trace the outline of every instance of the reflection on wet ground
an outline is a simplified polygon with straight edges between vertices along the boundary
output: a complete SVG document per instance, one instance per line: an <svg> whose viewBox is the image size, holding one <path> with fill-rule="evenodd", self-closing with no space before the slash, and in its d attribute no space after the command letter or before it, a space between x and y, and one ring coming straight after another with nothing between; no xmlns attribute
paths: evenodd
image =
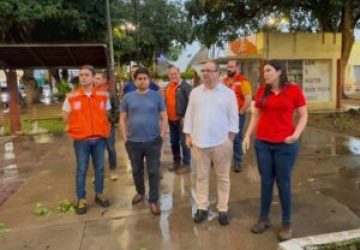
<svg viewBox="0 0 360 250"><path fill-rule="evenodd" d="M132 207L131 199L134 194L134 187L123 143L117 142L120 179L115 182L109 182L107 166L106 170L105 193L109 195L113 206L105 210L93 204L89 197L89 213L82 217L76 216L65 217L54 213L51 218L40 219L30 215L37 201L44 202L55 211L58 201L65 198L72 200L74 189L74 155L71 141L65 136L39 135L31 137L19 137L0 144L0 216L14 231L14 236L9 233L9 239L22 237L28 249L43 249L45 243L56 249L62 249L64 242L79 242L76 246L70 246L66 249L172 249L246 249L277 249L276 231L280 216L280 204L277 196L273 200L274 228L260 237L249 233L249 229L257 216L259 207L259 181L256 177L256 161L252 150L244 157L243 170L240 174L231 173L231 193L229 206L232 223L227 227L220 227L217 221L216 204L216 184L213 170L210 176L210 215L208 221L199 225L193 223L191 216L196 210L194 199L195 166L192 165L192 174L179 176L167 170L172 163L169 141L165 140L162 156L161 203L162 214L158 217L151 216L147 202ZM307 128L302 140L302 146L294 172L293 180L295 228L296 236L304 236L336 230L343 230L360 227L360 139L342 136L311 128ZM94 172L90 166L87 184L88 196L93 198L93 185L91 181ZM21 244L7 240L4 245L0 238L0 244L8 249L24 248ZM46 228L46 232L38 228L39 238L36 230L29 236L25 230L34 230L33 226ZM74 232L69 235L68 230Z"/></svg>
<svg viewBox="0 0 360 250"><path fill-rule="evenodd" d="M36 170L37 166L41 166L42 164L41 160L47 157L47 152L49 151L49 147L56 147L55 140L56 142L56 137L52 135L43 134L39 135L26 137L20 137L12 139L8 138L3 144L0 144L0 206L13 194L17 191L17 190ZM41 146L38 144L44 144Z"/></svg>
<svg viewBox="0 0 360 250"><path fill-rule="evenodd" d="M300 156L302 165L312 166L307 179L309 183L313 188L314 191L319 191L324 194L335 199L349 208L360 217L360 138L346 137L311 128L308 128L302 141L303 145Z"/></svg>

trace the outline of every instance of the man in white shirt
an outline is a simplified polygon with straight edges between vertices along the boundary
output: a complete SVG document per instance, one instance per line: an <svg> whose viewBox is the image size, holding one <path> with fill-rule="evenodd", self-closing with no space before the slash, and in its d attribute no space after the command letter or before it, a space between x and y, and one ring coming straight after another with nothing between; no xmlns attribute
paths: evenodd
<svg viewBox="0 0 360 250"><path fill-rule="evenodd" d="M197 223L204 221L208 217L209 197L209 173L211 164L213 164L216 172L218 201L217 204L217 209L219 213L219 223L226 226L229 222L228 215L228 204L230 189L230 176L233 142L235 136L239 129L238 123L239 123L236 98L234 92L219 82L219 67L214 61L209 61L202 66L203 84L197 87L191 92L188 106L185 117L183 131L186 135L186 143L191 148L196 164L196 202L198 208L193 220Z"/></svg>

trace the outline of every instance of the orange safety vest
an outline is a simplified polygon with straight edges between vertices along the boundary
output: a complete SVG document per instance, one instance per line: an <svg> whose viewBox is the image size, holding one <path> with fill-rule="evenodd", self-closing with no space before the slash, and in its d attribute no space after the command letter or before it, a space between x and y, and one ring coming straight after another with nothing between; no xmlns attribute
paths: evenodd
<svg viewBox="0 0 360 250"><path fill-rule="evenodd" d="M223 81L226 86L233 90L237 98L238 110L240 110L244 103L245 99L242 92L242 83L243 81L247 81L247 78L244 76L240 74L238 74L232 78L226 77L225 77Z"/></svg>
<svg viewBox="0 0 360 250"><path fill-rule="evenodd" d="M78 90L73 91L68 95L68 99L71 109L69 119L68 127L68 131L69 136L75 140L79 140L86 139L102 137L103 138L107 138L110 133L110 125L108 121L107 112L106 108L109 96L108 92L103 90L99 90L94 88L92 93L90 97L86 95L83 88L79 88Z"/></svg>

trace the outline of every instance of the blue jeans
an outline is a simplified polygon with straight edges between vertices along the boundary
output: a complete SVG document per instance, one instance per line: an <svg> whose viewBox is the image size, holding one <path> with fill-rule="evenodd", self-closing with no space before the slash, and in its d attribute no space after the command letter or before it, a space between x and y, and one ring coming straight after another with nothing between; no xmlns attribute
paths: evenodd
<svg viewBox="0 0 360 250"><path fill-rule="evenodd" d="M233 152L234 162L239 164L240 163L241 163L243 153L242 151L242 147L243 133L244 127L246 120L246 113L243 114L239 114L239 131L236 135L234 141L233 148Z"/></svg>
<svg viewBox="0 0 360 250"><path fill-rule="evenodd" d="M181 152L182 154L182 161L184 165L190 165L191 155L190 149L187 147L184 134L182 131L182 127L180 123L180 121L169 121L170 135L170 140L173 157L173 161L179 163L181 162Z"/></svg>
<svg viewBox="0 0 360 250"><path fill-rule="evenodd" d="M151 141L145 142L138 142L126 141L125 145L129 158L131 162L132 170L133 177L136 188L137 194L144 196L145 192L144 175L144 162L145 158L148 172L149 182L149 203L157 203L159 198L159 173L162 141L162 139L159 135L159 137Z"/></svg>
<svg viewBox="0 0 360 250"><path fill-rule="evenodd" d="M279 192L279 196L282 210L282 222L287 223L291 222L292 199L291 188L291 182L292 172L299 148L299 141L292 144L282 143L271 143L259 140L256 140L255 148L258 166L261 179L261 207L260 218L268 218L273 195L273 188L275 180Z"/></svg>
<svg viewBox="0 0 360 250"><path fill-rule="evenodd" d="M115 126L111 126L110 134L106 140L106 146L108 153L109 167L112 171L113 170L116 168L117 164L117 156L115 146Z"/></svg>
<svg viewBox="0 0 360 250"><path fill-rule="evenodd" d="M103 194L104 178L104 154L106 139L102 138L97 139L83 140L74 140L73 144L75 151L77 167L76 174L76 191L78 199L85 199L86 195L85 186L86 188L86 176L89 163L89 159L91 155L94 168L95 178L95 194Z"/></svg>

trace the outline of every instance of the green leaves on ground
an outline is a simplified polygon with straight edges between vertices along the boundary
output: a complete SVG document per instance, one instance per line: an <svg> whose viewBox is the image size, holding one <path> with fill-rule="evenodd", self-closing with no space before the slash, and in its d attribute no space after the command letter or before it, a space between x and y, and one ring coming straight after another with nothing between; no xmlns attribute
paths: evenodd
<svg viewBox="0 0 360 250"><path fill-rule="evenodd" d="M70 202L67 200L63 200L59 202L58 209L60 213L70 214L74 214L75 212L75 208L74 204Z"/></svg>
<svg viewBox="0 0 360 250"><path fill-rule="evenodd" d="M51 214L51 210L49 208L45 207L46 206L42 203L38 203L37 202L36 207L34 211L36 215L41 216L47 216Z"/></svg>
<svg viewBox="0 0 360 250"><path fill-rule="evenodd" d="M9 227L8 229L7 226L2 222L0 222L0 234L6 233L10 231Z"/></svg>

